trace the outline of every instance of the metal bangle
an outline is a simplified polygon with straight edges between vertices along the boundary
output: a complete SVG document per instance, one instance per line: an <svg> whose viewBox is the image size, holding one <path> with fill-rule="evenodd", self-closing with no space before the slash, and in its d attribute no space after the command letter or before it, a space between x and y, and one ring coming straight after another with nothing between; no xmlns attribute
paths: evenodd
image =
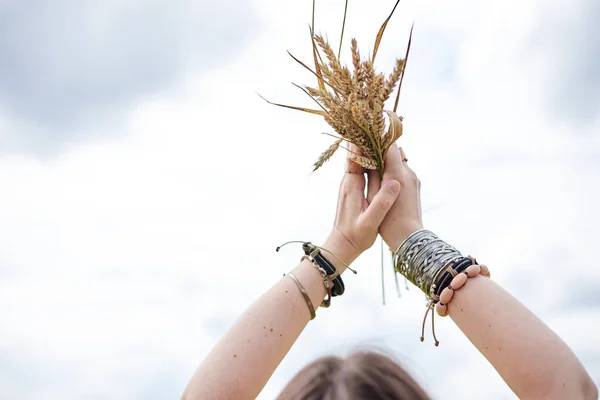
<svg viewBox="0 0 600 400"><path fill-rule="evenodd" d="M415 232L405 239L394 254L394 264L395 270L404 276L412 283L418 287L428 296L430 296L432 286L441 271L449 264L463 257L460 252L452 246L437 237L433 232L424 229Z"/></svg>
<svg viewBox="0 0 600 400"><path fill-rule="evenodd" d="M300 291L309 309L311 317L311 321L312 320L316 317L316 314L315 309L309 296L301 282L292 274L291 273L286 276L288 276L293 280Z"/></svg>

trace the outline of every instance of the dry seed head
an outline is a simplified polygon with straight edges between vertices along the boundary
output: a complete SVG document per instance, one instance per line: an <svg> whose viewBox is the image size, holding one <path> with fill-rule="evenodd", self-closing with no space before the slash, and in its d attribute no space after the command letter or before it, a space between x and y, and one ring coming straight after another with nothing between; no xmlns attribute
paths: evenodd
<svg viewBox="0 0 600 400"><path fill-rule="evenodd" d="M381 97L381 101L384 102L388 100L398 82L399 81L403 71L404 70L405 60L401 59L396 60L396 65L393 71L390 75L388 79L385 83L383 92Z"/></svg>
<svg viewBox="0 0 600 400"><path fill-rule="evenodd" d="M356 155L351 157L352 160L363 167L367 169L373 170L377 170L379 168L378 167L377 163L369 158L362 156L356 156Z"/></svg>
<svg viewBox="0 0 600 400"><path fill-rule="evenodd" d="M311 71L319 77L320 87L300 87L325 110L319 113L340 137L326 150L321 154L314 166L314 170L320 168L339 148L344 140L358 147L359 155L353 155L352 159L364 168L376 170L382 175L384 166L383 162L387 149L403 133L400 120L395 113L384 111L384 104L389 98L401 78L405 64L405 60L397 60L394 69L387 79L382 73L377 73L370 58L362 61L356 40L352 39L351 50L353 71L342 65L330 45L322 36L316 35L314 39L316 45L315 52L321 50L325 55L326 62L320 58L319 53L315 54L315 71ZM387 112L390 120L390 126L386 133L384 112ZM315 111L299 108L301 107L286 107L308 111ZM305 64L298 60L306 69Z"/></svg>
<svg viewBox="0 0 600 400"><path fill-rule="evenodd" d="M335 142L329 147L326 151L322 153L318 160L314 165L314 167L313 172L320 168L324 163L330 159L337 150L342 142L342 139L339 139Z"/></svg>

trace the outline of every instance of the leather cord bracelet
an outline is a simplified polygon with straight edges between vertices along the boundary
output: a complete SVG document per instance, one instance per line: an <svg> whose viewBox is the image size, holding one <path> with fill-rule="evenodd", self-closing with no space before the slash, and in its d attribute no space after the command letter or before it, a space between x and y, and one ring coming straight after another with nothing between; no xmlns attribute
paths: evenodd
<svg viewBox="0 0 600 400"><path fill-rule="evenodd" d="M301 259L301 262L305 260L310 261L320 274L323 279L323 284L326 291L325 297L319 306L325 307L329 307L331 303L331 298L335 296L339 296L344 293L345 287L338 270L322 253L323 251L329 253L354 274L358 273L332 252L322 247L313 244L309 242L299 241L289 241L276 248L277 253L284 246L291 243L301 243L305 254ZM290 273L290 278L294 281L305 299L311 315L311 319L315 318L316 313L313 305L306 291L298 279Z"/></svg>
<svg viewBox="0 0 600 400"><path fill-rule="evenodd" d="M439 278L435 284L435 291L433 292L435 296L440 296L441 292L450 284L455 275L462 272L469 266L473 264L472 258L467 257L463 257L455 262L451 268L457 273L453 274L447 271Z"/></svg>
<svg viewBox="0 0 600 400"><path fill-rule="evenodd" d="M332 281L331 296L341 296L345 290L345 286L340 274L335 267L322 253L320 249L309 242L305 242L302 247L305 253L305 255L311 257L318 266L327 274L328 278Z"/></svg>

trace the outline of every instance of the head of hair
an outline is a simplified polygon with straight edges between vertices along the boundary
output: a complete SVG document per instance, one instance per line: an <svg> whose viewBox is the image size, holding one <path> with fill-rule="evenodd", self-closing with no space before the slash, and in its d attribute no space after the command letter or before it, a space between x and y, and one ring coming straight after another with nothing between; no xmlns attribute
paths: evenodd
<svg viewBox="0 0 600 400"><path fill-rule="evenodd" d="M279 395L278 400L356 400L360 399L381 400L430 400L430 398L415 380L395 361L390 357L382 353L371 351L363 351L354 353L346 358L331 356L321 358L305 367L293 378Z"/></svg>

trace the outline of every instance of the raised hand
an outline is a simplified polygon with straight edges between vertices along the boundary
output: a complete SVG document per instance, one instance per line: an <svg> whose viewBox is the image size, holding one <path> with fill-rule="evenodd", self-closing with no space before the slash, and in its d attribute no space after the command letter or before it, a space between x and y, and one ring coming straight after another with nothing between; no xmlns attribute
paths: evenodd
<svg viewBox="0 0 600 400"><path fill-rule="evenodd" d="M379 227L379 233L391 249L395 251L405 238L415 231L423 228L421 212L420 189L421 183L413 170L408 166L406 158L402 149L398 148L396 144L392 144L386 153L385 164L385 170L382 181L379 177L377 171L369 171L367 202L374 201L379 191L390 181L398 181L401 187L400 193Z"/></svg>

